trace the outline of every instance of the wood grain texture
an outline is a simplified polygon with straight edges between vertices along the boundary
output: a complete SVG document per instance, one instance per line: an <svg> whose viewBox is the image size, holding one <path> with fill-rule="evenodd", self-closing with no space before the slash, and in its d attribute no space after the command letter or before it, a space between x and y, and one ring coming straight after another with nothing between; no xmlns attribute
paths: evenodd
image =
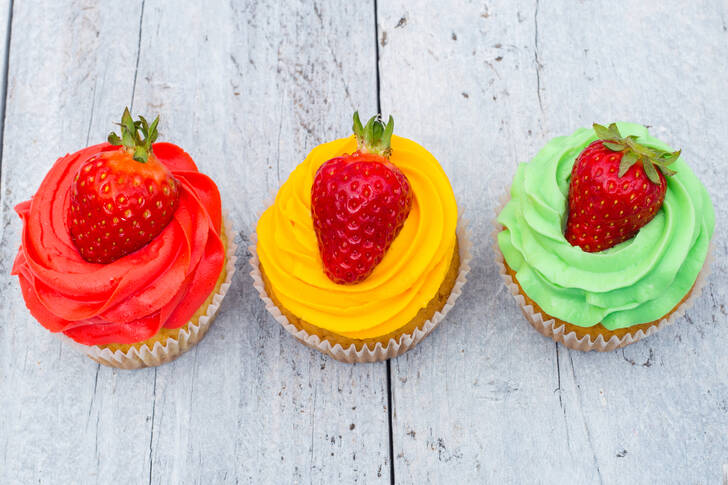
<svg viewBox="0 0 728 485"><path fill-rule="evenodd" d="M130 3L77 0L16 1L13 9L0 192L0 310L5 317L0 337L0 483L103 483L122 478L135 483L388 483L391 465L401 483L715 483L728 459L728 386L725 382L727 233L724 153L728 152L728 72L728 5L722 0L602 3L492 0L485 3L408 1L367 2L187 2L144 0ZM126 104L136 113L162 113L162 138L182 145L216 182L238 233L239 263L233 285L209 334L194 350L165 367L129 372L105 368L72 351L30 318L10 271L21 233L13 205L32 196L53 161L60 155L103 140ZM315 144L349 134L351 112L373 113L377 103L377 43L382 110L395 116L397 133L423 143L444 165L473 232L473 268L462 298L442 325L415 349L391 362L394 464L390 464L386 365L342 365L295 342L267 315L248 277L246 247L259 215L283 180ZM601 355L569 351L531 330L497 276L489 239L494 208L520 161L529 160L548 139L596 121L632 120L650 125L652 133L678 146L712 195L717 217L713 274L702 298L680 323L623 350ZM4 37L9 1L0 0L0 42Z"/></svg>
<svg viewBox="0 0 728 485"><path fill-rule="evenodd" d="M0 367L2 374L0 381L0 446L2 450L0 481L8 483L56 482L61 483L102 481L113 471L124 469L133 480L140 480L147 471L147 456L134 443L147 443L151 427L152 375L113 372L72 351L34 321L25 308L16 279L8 275L18 246L21 225L13 209L14 204L30 198L57 157L103 139L110 113L118 113L131 97L136 57L139 9L120 4L103 9L97 8L94 1L47 2L42 9L27 2L15 2L10 55L2 172L2 237L1 252L4 324L0 328Z"/></svg>
<svg viewBox="0 0 728 485"><path fill-rule="evenodd" d="M147 0L139 3L44 2L44 8L17 1L10 60L10 83L2 190L2 307L7 324L0 326L0 482L103 483L122 477L134 483L214 483L387 482L389 478L386 365L341 365L297 343L268 316L248 277L246 246L259 213L290 172L317 143L348 134L354 108L371 113L376 107L374 10L371 4L325 6L271 2L184 2ZM57 156L103 139L128 103L135 113L161 113L162 139L181 144L218 183L224 203L239 234L239 263L232 287L211 330L198 346L175 362L156 369L127 372L100 367L62 345L27 314L15 279L7 275L19 242L20 224L11 207L32 194Z"/></svg>
<svg viewBox="0 0 728 485"><path fill-rule="evenodd" d="M12 4L11 0L0 0L0 67L2 75L0 77L0 93L6 94L6 80L5 75L7 71L7 65L9 48L10 27ZM4 118L6 97L3 94L0 98L0 111ZM0 128L2 128L2 122L5 120L0 120ZM0 145L3 139L0 136Z"/></svg>
<svg viewBox="0 0 728 485"><path fill-rule="evenodd" d="M728 387L725 382L726 300L726 178L721 154L728 150L725 128L728 121L725 60L728 45L726 2L619 2L619 6L597 2L492 1L434 5L430 2L385 2L378 6L382 110L395 115L399 133L424 143L441 161L472 224L475 253L472 275L464 297L428 340L392 363L394 467L397 482L583 483L717 483L728 452ZM637 121L651 126L651 132L678 147L710 191L717 213L714 273L701 299L680 323L626 349L603 355L569 351L532 331L500 281L491 255L490 224L498 199L513 176L517 162L528 161L548 139L594 122Z"/></svg>

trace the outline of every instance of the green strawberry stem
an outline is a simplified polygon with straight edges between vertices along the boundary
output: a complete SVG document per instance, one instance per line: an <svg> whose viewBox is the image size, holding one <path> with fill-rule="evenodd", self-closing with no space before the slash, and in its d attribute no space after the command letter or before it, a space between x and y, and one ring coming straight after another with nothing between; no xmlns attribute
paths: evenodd
<svg viewBox="0 0 728 485"><path fill-rule="evenodd" d="M159 120L159 115L150 125L144 117L140 115L138 121L133 121L132 117L127 106L122 116L121 123L117 123L121 128L121 138L114 132L110 133L107 138L109 143L116 146L123 146L129 153L133 155L134 160L143 163L147 163L149 155L152 151L152 145L158 137L157 127Z"/></svg>
<svg viewBox="0 0 728 485"><path fill-rule="evenodd" d="M393 132L394 124L392 116L390 116L386 125L383 122L380 114L373 116L364 127L361 122L357 111L353 116L353 130L357 140L357 147L359 152L366 153L373 153L381 156L387 158L391 155L391 137Z"/></svg>
<svg viewBox="0 0 728 485"><path fill-rule="evenodd" d="M607 127L594 123L593 128L598 138L602 140L605 147L616 152L623 152L623 156L619 166L618 177L622 177L627 172L631 166L640 161L649 180L655 184L660 186L660 179L655 167L660 169L666 177L677 173L669 168L679 157L682 151L669 152L644 146L636 141L637 137L633 135L622 137L616 124L612 123Z"/></svg>

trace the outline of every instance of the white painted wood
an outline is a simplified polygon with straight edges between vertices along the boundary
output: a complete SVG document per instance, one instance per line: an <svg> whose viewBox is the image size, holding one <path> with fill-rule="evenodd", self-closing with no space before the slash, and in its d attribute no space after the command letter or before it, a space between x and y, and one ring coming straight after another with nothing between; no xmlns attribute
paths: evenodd
<svg viewBox="0 0 728 485"><path fill-rule="evenodd" d="M417 348L392 362L394 469L398 482L509 483L715 483L728 460L728 389L724 379L726 328L726 178L722 157L726 153L728 13L725 2L555 2L492 0L488 4L417 2L378 2L381 107L395 116L398 133L421 142L443 162L473 230L475 260L465 293L445 322ZM29 317L10 269L19 241L20 224L11 207L33 194L55 157L102 140L127 103L138 113L162 112L162 137L182 145L218 183L243 247L271 193L315 144L349 133L351 111L374 112L376 105L374 6L351 2L179 2L159 0L131 3L80 0L14 2L0 194L0 309L5 317L0 333L0 483L105 483L115 479L156 483L385 482L389 480L386 366L340 364L298 345L268 317L249 281L244 249L234 282L217 320L201 344L173 364L129 373L100 367L61 344ZM574 353L538 335L528 326L496 275L489 238L493 208L520 161L528 160L550 138L595 121L632 120L651 125L653 133L679 146L712 195L717 215L714 273L702 299L681 323L627 349L603 355ZM0 1L0 40L4 38L8 1Z"/></svg>
<svg viewBox="0 0 728 485"><path fill-rule="evenodd" d="M101 367L63 346L33 321L24 307L16 280L8 275L19 240L20 224L11 206L31 195L57 155L103 140L125 106L133 102L134 113L161 114L162 139L181 144L219 184L224 204L239 231L238 242L245 247L259 212L279 184L317 143L349 134L353 109L372 114L376 108L374 10L371 4L319 5L267 2L184 2L147 0L143 3L44 2L42 7L16 1L10 61L10 81L2 177L2 309L7 321L0 330L0 482L105 483L122 478L134 483L214 483L387 482L389 477L386 365L342 365L298 344L267 315L250 282L244 248L232 287L210 332L194 350L163 368L126 372Z"/></svg>
<svg viewBox="0 0 728 485"><path fill-rule="evenodd" d="M118 113L131 97L137 49L139 6L118 3L101 9L91 1L47 2L40 8L30 2L14 2L2 170L2 242L0 249L3 324L0 328L0 415L0 483L62 483L106 481L112 472L122 473L137 482L146 477L148 456L142 448L149 441L153 374L117 372L102 368L65 346L33 320L24 305L16 278L8 275L18 247L21 226L12 206L32 195L57 157L103 139L111 120L118 120Z"/></svg>
<svg viewBox="0 0 728 485"><path fill-rule="evenodd" d="M415 350L392 362L394 465L397 482L513 483L716 483L728 455L728 388L725 383L726 302L726 178L722 153L727 151L728 98L725 62L728 43L726 2L533 2L505 0L458 5L423 2L379 2L379 29L382 109L395 115L399 133L424 143L442 162L471 221L476 244L471 282L447 321ZM633 120L653 126L650 131L679 147L711 192L717 215L714 273L702 298L679 324L622 351L599 355L569 351L532 331L497 276L490 245L491 219L497 200L512 177L517 162L529 160L548 139L596 121Z"/></svg>
<svg viewBox="0 0 728 485"><path fill-rule="evenodd" d="M7 57L9 36L10 32L11 4L11 0L0 0L0 49L1 57L0 67L2 70L3 76L0 80L0 92L5 92L5 82L4 73L6 72L7 64ZM0 99L0 113L4 113L5 98L3 95Z"/></svg>

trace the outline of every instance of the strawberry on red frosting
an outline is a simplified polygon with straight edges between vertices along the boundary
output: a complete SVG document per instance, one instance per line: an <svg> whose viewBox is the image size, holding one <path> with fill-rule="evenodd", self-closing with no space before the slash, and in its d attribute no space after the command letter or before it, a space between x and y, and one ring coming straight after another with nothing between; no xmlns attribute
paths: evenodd
<svg viewBox="0 0 728 485"><path fill-rule="evenodd" d="M152 144L158 137L157 126L159 122L158 116L150 125L142 115L135 123L127 107L124 112L120 124L122 137L112 132L107 140L120 149L100 152L81 165L73 179L71 190L71 201L68 213L68 225L72 241L86 261L94 263L109 263L144 246L156 237L170 222L176 210L179 197L178 183L167 167L159 161L152 151Z"/></svg>
<svg viewBox="0 0 728 485"><path fill-rule="evenodd" d="M153 144L153 153L172 173L179 184L179 203L172 220L159 235L142 248L109 264L86 263L73 243L66 223L73 177L84 163L99 153L118 149L105 142L61 158L52 167L33 198L16 206L16 210L23 221L22 242L11 273L18 275L23 295L30 312L44 327L53 332L62 332L79 343L90 345L136 343L152 337L163 327L175 329L186 323L214 289L225 260L225 251L220 237L221 223L221 205L218 189L212 180L199 172L192 159L178 146L167 143Z"/></svg>

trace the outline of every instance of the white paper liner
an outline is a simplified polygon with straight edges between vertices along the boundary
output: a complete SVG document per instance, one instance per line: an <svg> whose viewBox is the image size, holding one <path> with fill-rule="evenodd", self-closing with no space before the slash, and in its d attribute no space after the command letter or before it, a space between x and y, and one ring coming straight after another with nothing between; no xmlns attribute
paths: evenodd
<svg viewBox="0 0 728 485"><path fill-rule="evenodd" d="M500 274L508 290L515 298L528 322L541 334L574 350L606 352L629 345L653 334L682 317L687 310L693 305L707 283L712 261L712 243L709 247L705 262L690 292L690 296L673 311L658 322L645 330L640 329L635 332L629 332L621 337L613 336L607 340L600 334L595 340L588 334L579 339L575 331L567 332L564 324L557 325L555 319L538 311L531 305L527 304L519 286L507 272L504 258L498 246L497 235L505 228L497 221L497 217L510 199L510 187L500 199L493 225L492 241L495 258Z"/></svg>
<svg viewBox="0 0 728 485"><path fill-rule="evenodd" d="M432 318L417 328L410 334L402 334L396 338L391 338L385 347L378 341L372 350L368 345L363 345L359 351L353 343L347 349L337 342L334 346L327 340L311 334L291 324L285 316L267 294L260 270L260 264L257 252L257 234L252 232L249 250L251 255L250 260L251 270L250 274L253 279L254 285L265 305L266 309L271 315L285 330L302 343L310 347L328 355L337 360L348 363L368 363L386 360L402 354L414 347L431 332L442 321L458 299L467 280L467 275L470 271L471 251L470 232L468 228L468 222L459 216L456 231L458 242L460 263L457 277L447 301L441 310L436 312Z"/></svg>
<svg viewBox="0 0 728 485"><path fill-rule="evenodd" d="M181 330L177 338L167 338L164 343L158 342L150 349L149 345L145 345L140 348L132 347L125 352L118 350L113 352L109 349L98 346L91 346L80 344L62 334L58 334L74 348L85 354L90 358L101 364L122 369L136 369L145 367L156 366L172 361L187 351L200 341L207 331L215 317L220 305L230 286L235 271L236 253L237 246L234 241L235 233L226 213L223 213L223 227L226 239L226 276L218 291L214 295L204 315L200 316L197 323L189 322L187 328Z"/></svg>

